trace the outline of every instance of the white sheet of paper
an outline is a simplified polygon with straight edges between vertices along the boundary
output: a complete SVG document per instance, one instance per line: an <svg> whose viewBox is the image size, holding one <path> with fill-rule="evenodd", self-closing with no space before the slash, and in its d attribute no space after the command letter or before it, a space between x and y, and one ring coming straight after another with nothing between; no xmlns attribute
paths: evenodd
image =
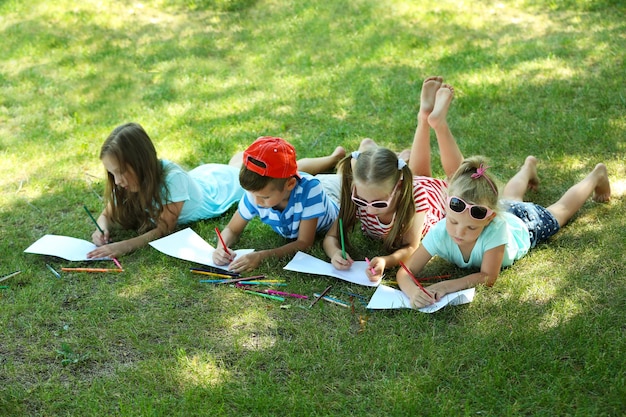
<svg viewBox="0 0 626 417"><path fill-rule="evenodd" d="M365 271L368 264L364 261L355 261L351 268L345 271L340 271L333 267L331 263L319 259L303 252L298 252L288 264L283 268L287 270L312 274L329 276L337 278L353 283L366 286L378 286L380 282L370 282Z"/></svg>
<svg viewBox="0 0 626 417"><path fill-rule="evenodd" d="M190 228L186 228L177 232L156 240L149 243L152 247L165 254L174 257L204 265L225 269L227 269L227 265L216 265L212 259L212 254L216 249L204 240ZM255 249L239 249L234 252L239 256L253 252Z"/></svg>
<svg viewBox="0 0 626 417"><path fill-rule="evenodd" d="M373 295L367 307L369 309L384 309L411 308L409 298L400 290L389 287L384 285L380 285ZM418 309L418 311L426 313L433 313L448 305L459 305L472 302L475 294L475 288L471 288L444 295L444 297L433 305Z"/></svg>
<svg viewBox="0 0 626 417"><path fill-rule="evenodd" d="M24 252L42 255L54 256L65 259L69 261L91 261L107 259L109 258L87 258L87 254L96 248L96 245L88 241L72 237L48 234L42 237L27 248Z"/></svg>

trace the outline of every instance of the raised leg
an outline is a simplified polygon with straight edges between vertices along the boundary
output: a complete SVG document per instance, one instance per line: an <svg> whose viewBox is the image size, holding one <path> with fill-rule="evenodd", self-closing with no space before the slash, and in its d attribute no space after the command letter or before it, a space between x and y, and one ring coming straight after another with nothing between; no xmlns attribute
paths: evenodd
<svg viewBox="0 0 626 417"><path fill-rule="evenodd" d="M420 97L420 108L417 117L417 125L409 157L409 167L414 175L427 176L432 176L431 163L430 138L430 127L428 121L430 115L435 107L436 101L436 95L442 84L443 78L439 76L433 76L424 80Z"/></svg>
<svg viewBox="0 0 626 417"><path fill-rule="evenodd" d="M449 128L447 121L447 115L450 104L454 96L454 88L448 84L444 84L437 90L434 108L428 117L428 124L434 129L436 136L440 153L441 163L447 177L450 178L456 171L463 161L463 156L454 137Z"/></svg>

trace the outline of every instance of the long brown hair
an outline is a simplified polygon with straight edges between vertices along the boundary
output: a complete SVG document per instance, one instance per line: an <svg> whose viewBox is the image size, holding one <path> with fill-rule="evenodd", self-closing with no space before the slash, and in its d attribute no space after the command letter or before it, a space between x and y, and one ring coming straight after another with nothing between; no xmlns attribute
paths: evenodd
<svg viewBox="0 0 626 417"><path fill-rule="evenodd" d="M131 167L136 174L139 188L138 192L131 192L121 187L116 186L114 176L107 172L107 181L105 195L105 199L112 209L112 221L118 224L125 229L135 229L141 233L156 227L163 209L163 199L167 197L168 191L165 186L165 176L161 161L157 157L154 145L142 126L136 123L127 123L114 129L105 141L101 148L100 157L109 156L116 159L122 174Z"/></svg>
<svg viewBox="0 0 626 417"><path fill-rule="evenodd" d="M410 168L405 164L400 164L397 155L387 148L378 147L361 152L353 152L338 163L338 170L342 176L342 185L339 218L341 218L344 225L345 231L352 231L356 222L357 207L351 198L353 182L355 178L360 182L366 184L374 183L379 184L387 183L392 187L402 179L401 183L396 193L397 197L396 215L393 227L383 241L383 246L386 251L390 252L401 246L404 234L409 230L415 215L415 203L413 195L413 178ZM349 246L348 233L345 233L344 239ZM353 158L356 158L354 170L351 163Z"/></svg>

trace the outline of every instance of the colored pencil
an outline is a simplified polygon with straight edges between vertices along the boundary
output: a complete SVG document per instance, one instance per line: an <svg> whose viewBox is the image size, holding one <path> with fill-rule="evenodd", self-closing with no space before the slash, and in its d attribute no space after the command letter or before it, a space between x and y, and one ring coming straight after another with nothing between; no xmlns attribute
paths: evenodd
<svg viewBox="0 0 626 417"><path fill-rule="evenodd" d="M269 289L265 291L266 293L271 294L282 296L298 298L304 299L308 299L308 296L299 294L290 293L279 291Z"/></svg>
<svg viewBox="0 0 626 417"><path fill-rule="evenodd" d="M375 270L371 267L371 265L370 261L366 256L365 260L369 268L370 272L374 275L376 274Z"/></svg>
<svg viewBox="0 0 626 417"><path fill-rule="evenodd" d="M19 270L4 276L0 278L0 282L1 282L8 279L21 273L21 270Z"/></svg>
<svg viewBox="0 0 626 417"><path fill-rule="evenodd" d="M322 299L328 302L344 307L349 308L350 306L349 304L343 301L333 297L327 296L321 296L320 294L316 293L313 295L317 297L319 296Z"/></svg>
<svg viewBox="0 0 626 417"><path fill-rule="evenodd" d="M64 272L100 272L104 273L111 272L117 272L115 273L123 272L123 269L119 269L115 268L116 269L100 268L66 268L64 267L60 269Z"/></svg>
<svg viewBox="0 0 626 417"><path fill-rule="evenodd" d="M244 285L258 285L277 286L287 286L287 284L285 283L276 282L256 281L240 281L239 284Z"/></svg>
<svg viewBox="0 0 626 417"><path fill-rule="evenodd" d="M333 286L328 286L320 295L316 297L316 298L311 304L309 308L311 308L325 295L329 292L332 287Z"/></svg>
<svg viewBox="0 0 626 417"><path fill-rule="evenodd" d="M451 277L451 274L445 274L443 275L432 276L426 277L422 277L418 278L418 281L426 281L438 279L446 279Z"/></svg>
<svg viewBox="0 0 626 417"><path fill-rule="evenodd" d="M224 269L220 268L211 267L205 268L207 267L203 268L190 268L191 270L208 272L227 275L231 277L237 277L241 276L241 274Z"/></svg>
<svg viewBox="0 0 626 417"><path fill-rule="evenodd" d="M119 269L123 269L121 265L118 260L114 257L111 258L116 265Z"/></svg>
<svg viewBox="0 0 626 417"><path fill-rule="evenodd" d="M343 259L347 259L346 255L344 238L343 223L341 217L339 220L339 228L341 247L342 251L342 255Z"/></svg>
<svg viewBox="0 0 626 417"><path fill-rule="evenodd" d="M282 297L265 293L248 290L244 290L244 292L256 295L275 300L280 301L284 301L285 299L286 298Z"/></svg>
<svg viewBox="0 0 626 417"><path fill-rule="evenodd" d="M86 205L83 205L84 209L95 225L100 232L104 235L104 231L103 230L97 222L96 220L89 210Z"/></svg>
<svg viewBox="0 0 626 417"><path fill-rule="evenodd" d="M215 230L218 237L220 241L224 248L225 252L229 255L231 254L226 245L220 232L218 227L216 227Z"/></svg>
<svg viewBox="0 0 626 417"><path fill-rule="evenodd" d="M61 277L59 273L51 266L49 264L45 264L48 269L55 275L55 277L60 279Z"/></svg>
<svg viewBox="0 0 626 417"><path fill-rule="evenodd" d="M416 285L427 295L432 299L433 298L431 294L426 291L426 290L419 281L411 272L405 264L401 261L400 260L400 264L402 267L407 273L411 278Z"/></svg>
<svg viewBox="0 0 626 417"><path fill-rule="evenodd" d="M210 276L223 278L228 279L232 278L232 276L231 275L216 273L208 271L201 270L195 269L191 268L193 269L190 269L190 272L196 274L200 274Z"/></svg>

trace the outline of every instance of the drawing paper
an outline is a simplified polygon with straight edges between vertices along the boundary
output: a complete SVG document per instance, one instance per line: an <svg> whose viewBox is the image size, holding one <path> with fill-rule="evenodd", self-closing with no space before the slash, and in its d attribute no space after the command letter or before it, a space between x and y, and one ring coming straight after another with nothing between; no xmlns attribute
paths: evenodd
<svg viewBox="0 0 626 417"><path fill-rule="evenodd" d="M294 257L283 269L300 272L319 275L323 275L338 278L353 283L361 285L374 287L379 285L380 281L376 282L371 282L368 278L365 271L368 267L366 261L355 261L349 270L342 271L337 269L330 263L319 259L303 252L298 252Z"/></svg>
<svg viewBox="0 0 626 417"><path fill-rule="evenodd" d="M150 246L167 255L200 264L225 269L227 269L227 265L217 265L212 261L212 255L216 249L204 240L190 228L186 228L177 232L156 240L150 242ZM239 249L234 252L239 256L253 252L255 249Z"/></svg>
<svg viewBox="0 0 626 417"><path fill-rule="evenodd" d="M401 290L390 287L381 284L374 293L367 307L369 309L387 309L410 308L410 300ZM459 305L472 302L475 294L475 288L468 289L448 294L447 294L433 305L418 309L418 311L426 313L433 313L448 305Z"/></svg>
<svg viewBox="0 0 626 417"><path fill-rule="evenodd" d="M69 261L91 261L107 259L110 258L87 258L87 254L96 248L96 245L88 241L72 237L48 234L42 237L27 248L24 252L42 255L54 256L65 259Z"/></svg>

